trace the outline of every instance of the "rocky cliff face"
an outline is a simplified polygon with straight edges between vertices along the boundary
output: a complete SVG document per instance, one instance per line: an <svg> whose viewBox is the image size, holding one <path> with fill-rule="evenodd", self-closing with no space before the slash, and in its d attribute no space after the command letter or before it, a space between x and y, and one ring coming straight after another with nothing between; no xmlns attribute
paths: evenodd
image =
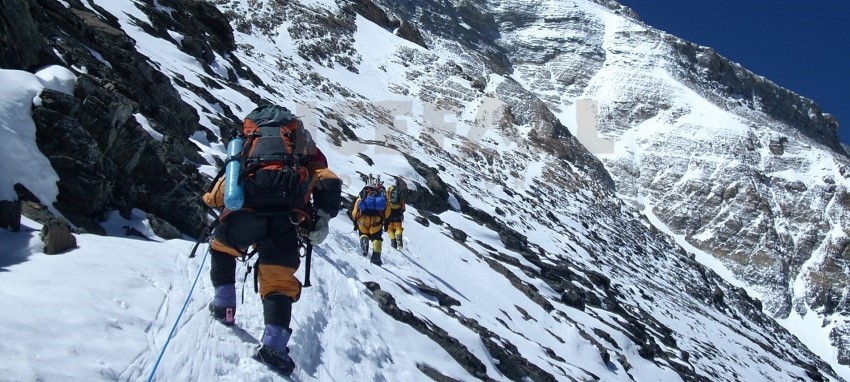
<svg viewBox="0 0 850 382"><path fill-rule="evenodd" d="M78 73L78 83L73 98L54 92L45 93L43 105L32 110L38 129L38 144L60 175L60 194L55 207L74 224L87 231L102 232L97 222L106 209L118 209L127 215L132 208L141 208L172 224L186 234L197 234L202 226L204 212L195 194L206 182L198 174L197 165L203 162L195 145L187 139L196 133L215 141L217 137L198 123L198 113L180 97L168 78L152 62L135 50L136 42L123 31L115 18L103 9L86 7L79 1L68 2L24 0L3 3L0 30L6 31L0 47L4 53L0 66L8 69L33 70L53 64L74 68ZM204 20L215 19L216 8L189 1L184 8L188 19L179 25L186 29L221 29L202 24ZM210 54L213 45L234 44L230 41L212 39L185 41L184 49L201 57ZM140 116L165 138L158 141L145 132L139 122Z"/></svg>
<svg viewBox="0 0 850 382"><path fill-rule="evenodd" d="M624 380L647 370L681 380L794 379L839 379L832 368L761 311L786 316L792 308L830 314L845 312L847 237L847 159L837 151L836 124L811 102L782 89L707 50L664 35L635 21L631 12L612 1L335 1L28 0L0 6L2 67L30 70L49 64L65 65L79 75L74 97L46 91L43 106L34 109L39 146L60 175L58 210L79 226L97 232L97 218L106 210L139 208L191 235L198 232L204 217L198 198L210 171L222 157L218 143L250 108L263 101L284 103L303 115L353 194L365 172L382 172L386 158L404 158L405 175L417 193L410 204L423 212L414 220L434 227L436 240L455 240L510 282L518 293L543 309L543 317L522 313L522 322L549 322L501 338L496 327L515 327L509 313L470 312L452 302L453 291L421 285L420 292L436 298L443 309L417 314L380 286L368 284L383 312L427 335L462 365L471 378L522 380ZM655 217L695 246L718 257L759 292L764 303L718 277L651 222ZM613 152L593 153L576 136L576 101L584 97L597 101L600 134L613 142ZM445 319L477 334L488 357L477 357L452 334L429 323ZM599 365L576 365L564 333L576 333L599 354ZM462 230L460 222L439 217L451 210L477 228ZM836 323L833 336L840 347L848 330ZM497 236L505 248L493 248L482 239ZM423 373L438 381L448 378L423 366ZM143 123L164 136L161 140L148 133Z"/></svg>

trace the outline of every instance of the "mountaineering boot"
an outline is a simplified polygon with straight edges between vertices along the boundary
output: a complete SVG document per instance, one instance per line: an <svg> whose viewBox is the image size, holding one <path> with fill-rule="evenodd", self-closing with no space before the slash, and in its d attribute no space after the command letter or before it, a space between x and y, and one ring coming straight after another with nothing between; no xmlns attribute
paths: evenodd
<svg viewBox="0 0 850 382"><path fill-rule="evenodd" d="M400 251L403 250L403 245L404 247L402 233L401 235L400 233L396 235L397 244L397 248L396 249Z"/></svg>
<svg viewBox="0 0 850 382"><path fill-rule="evenodd" d="M369 245L369 240L368 236L364 235L360 236L360 241L361 253L364 257L368 255Z"/></svg>
<svg viewBox="0 0 850 382"><path fill-rule="evenodd" d="M371 263L375 264L376 265L381 266L383 263L381 259L381 253L379 252L373 252L370 259Z"/></svg>
<svg viewBox="0 0 850 382"><path fill-rule="evenodd" d="M399 248L398 247L397 244L397 240L396 238L392 238L391 241L391 247L395 249Z"/></svg>
<svg viewBox="0 0 850 382"><path fill-rule="evenodd" d="M256 360L267 365L271 369L280 374L288 377L294 370L295 364L291 357L288 355L289 351L287 345L291 336L292 330L288 328L284 328L278 325L266 324L261 343L261 345L253 357Z"/></svg>
<svg viewBox="0 0 850 382"><path fill-rule="evenodd" d="M215 287L214 299L210 303L208 307L213 317L222 324L230 326L235 324L236 295L235 288L235 284L228 284Z"/></svg>
<svg viewBox="0 0 850 382"><path fill-rule="evenodd" d="M230 326L235 324L235 307L216 307L214 302L209 302L208 308L214 318L221 323L225 325Z"/></svg>

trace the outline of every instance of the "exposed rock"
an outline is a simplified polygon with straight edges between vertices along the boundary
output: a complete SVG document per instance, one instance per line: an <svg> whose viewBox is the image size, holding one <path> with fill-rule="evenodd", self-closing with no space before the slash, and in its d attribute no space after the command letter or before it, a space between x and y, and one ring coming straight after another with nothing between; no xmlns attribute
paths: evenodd
<svg viewBox="0 0 850 382"><path fill-rule="evenodd" d="M847 338L850 338L850 326L846 321L834 327L829 334L829 339L831 343L837 350L837 359L839 364L844 365L850 365L850 343L848 343Z"/></svg>
<svg viewBox="0 0 850 382"><path fill-rule="evenodd" d="M585 147L555 116L546 104L516 82L512 80L508 80L501 83L496 90L500 100L506 103L509 107L516 124L534 126L533 131L529 135L530 141L537 147L577 166L592 174L592 178L602 183L605 187L613 189L614 183L604 166L595 156L588 151Z"/></svg>
<svg viewBox="0 0 850 382"><path fill-rule="evenodd" d="M428 48L423 38L421 33L417 30L415 26L405 20L399 20L390 18L386 11L374 3L370 0L353 0L350 4L354 11L361 15L365 18L405 39L423 47Z"/></svg>
<svg viewBox="0 0 850 382"><path fill-rule="evenodd" d="M204 214L198 196L203 182L193 163L202 163L197 148L184 138L200 130L197 112L183 101L168 79L151 65L149 60L137 52L131 39L121 30L118 21L92 3L88 8L75 1L69 2L70 8L58 2L44 1L25 1L1 9L0 29L17 31L3 36L15 36L14 45L32 47L27 52L8 49L2 67L26 69L58 63L71 67L86 67L88 74L79 73L74 97L46 90L42 95L43 104L32 111L37 127L37 142L61 177L56 207L75 224L92 232L98 232L97 222L107 207L127 212L133 208L141 208L166 220L185 233L193 235L200 231ZM216 50L234 47L226 21L208 5L187 3L180 12L201 12L196 18L202 25L226 27L214 33L224 33L222 42L214 42ZM161 143L151 139L132 115L141 112L166 137ZM102 11L95 14L89 7ZM96 58L91 51L99 52Z"/></svg>
<svg viewBox="0 0 850 382"><path fill-rule="evenodd" d="M22 211L22 215L27 217L43 225L47 224L52 219L56 218L47 208L47 207L37 202L29 200L21 200Z"/></svg>
<svg viewBox="0 0 850 382"><path fill-rule="evenodd" d="M0 8L0 55L0 67L28 70L43 66L47 62L57 63L47 51L45 42L39 31L40 22L44 22L46 16L41 8L37 6L37 0L5 1Z"/></svg>
<svg viewBox="0 0 850 382"><path fill-rule="evenodd" d="M530 380L535 381L558 381L555 377L529 361L521 355L517 347L502 337L480 325L474 320L462 317L458 320L466 326L470 328L478 334L491 356L498 360L496 367L510 379L516 381Z"/></svg>
<svg viewBox="0 0 850 382"><path fill-rule="evenodd" d="M776 139L771 139L768 146L772 154L779 156L783 155L785 150L784 146L788 141L787 137L780 137Z"/></svg>
<svg viewBox="0 0 850 382"><path fill-rule="evenodd" d="M502 242L508 249L520 251L526 249L528 245L527 237L507 227L503 227L499 232L499 237Z"/></svg>
<svg viewBox="0 0 850 382"><path fill-rule="evenodd" d="M417 368L434 381L437 382L460 382L460 381L449 377L444 375L434 368L422 363L417 363Z"/></svg>
<svg viewBox="0 0 850 382"><path fill-rule="evenodd" d="M81 124L79 117L81 106L76 98L61 93L45 90L42 94L42 106L33 109L33 118L39 127L36 138L40 148L47 156L59 176L58 186L59 190L56 207L76 225L90 225L109 203L111 199L117 172L115 164L104 155L97 142Z"/></svg>
<svg viewBox="0 0 850 382"><path fill-rule="evenodd" d="M161 5L169 7L179 11L173 12L162 12L152 7L141 8L153 22L153 35L172 42L174 37L167 31L170 30L178 33L184 38L179 42L173 41L185 52L202 61L205 65L210 65L215 58L213 52L230 52L236 49L236 45L231 27L227 18L217 7L205 1L189 0L157 0ZM242 71L239 75L244 78L254 79ZM234 65L237 71L243 65ZM229 57L232 61L235 57Z"/></svg>
<svg viewBox="0 0 850 382"><path fill-rule="evenodd" d="M596 271L588 270L585 274L592 283L596 285L605 290L611 289L611 283L610 278Z"/></svg>
<svg viewBox="0 0 850 382"><path fill-rule="evenodd" d="M22 212L21 202L18 200L14 201L0 200L0 228L9 230L13 232L19 232Z"/></svg>
<svg viewBox="0 0 850 382"><path fill-rule="evenodd" d="M420 216L414 216L414 220L420 224L426 227L428 227L430 224L429 220L427 218Z"/></svg>
<svg viewBox="0 0 850 382"><path fill-rule="evenodd" d="M174 239L180 239L184 237L177 228L170 224L166 221L157 217L157 216L150 214L146 215L152 230L157 236L167 240Z"/></svg>
<svg viewBox="0 0 850 382"><path fill-rule="evenodd" d="M722 290L718 288L715 288L712 294L712 302L715 304L723 304L724 294Z"/></svg>
<svg viewBox="0 0 850 382"><path fill-rule="evenodd" d="M449 230L453 239L457 241L462 243L465 242L468 236L465 232L459 229L457 229L453 227L448 227Z"/></svg>
<svg viewBox="0 0 850 382"><path fill-rule="evenodd" d="M53 220L42 226L40 236L45 246L44 249L44 253L49 255L58 254L77 247L75 236L71 232L70 227L65 223L59 220Z"/></svg>
<svg viewBox="0 0 850 382"><path fill-rule="evenodd" d="M511 64L505 53L506 49L496 41L501 37L496 19L490 14L482 11L483 5L468 1L453 2L412 0L398 0L394 1L380 0L376 2L384 4L384 9L391 9L398 18L411 24L423 35L427 44L430 35L440 37L446 37L457 42L468 49L485 51L489 54L479 56L492 68L498 73L503 74L511 72Z"/></svg>
<svg viewBox="0 0 850 382"><path fill-rule="evenodd" d="M440 179L438 170L425 164L412 156L405 154L405 157L410 164L426 181L425 186L417 185L415 192L415 197L411 197L407 202L420 210L424 210L439 214L452 208L448 201L449 197L449 193L448 186Z"/></svg>
<svg viewBox="0 0 850 382"><path fill-rule="evenodd" d="M554 307L548 299L540 294L536 287L523 281L504 266L494 259L483 258L493 270L501 274L518 290L528 297L532 301L537 304L543 309L548 312L554 311Z"/></svg>
<svg viewBox="0 0 850 382"><path fill-rule="evenodd" d="M428 295L435 297L441 307L451 308L453 306L459 306L462 304L458 300L433 287L420 283L416 285L419 291Z"/></svg>
<svg viewBox="0 0 850 382"><path fill-rule="evenodd" d="M584 293L582 289L572 288L562 292L561 297L561 301L570 306L579 310L585 310L585 302Z"/></svg>
<svg viewBox="0 0 850 382"><path fill-rule="evenodd" d="M478 359L462 344L456 339L450 336L442 329L416 317L412 313L402 310L396 305L395 298L390 294L384 291L376 284L366 285L373 292L372 297L378 304L383 311L395 319L409 325L421 333L426 335L442 347L465 369L473 376L480 379L487 379L486 366Z"/></svg>
<svg viewBox="0 0 850 382"><path fill-rule="evenodd" d="M694 84L694 88L708 99L721 104L744 101L746 107L759 110L776 119L797 127L800 132L836 151L841 151L837 133L838 123L833 116L823 112L817 104L769 81L722 56L712 49L673 38L667 40L678 55L677 60L681 70L675 73L689 83Z"/></svg>

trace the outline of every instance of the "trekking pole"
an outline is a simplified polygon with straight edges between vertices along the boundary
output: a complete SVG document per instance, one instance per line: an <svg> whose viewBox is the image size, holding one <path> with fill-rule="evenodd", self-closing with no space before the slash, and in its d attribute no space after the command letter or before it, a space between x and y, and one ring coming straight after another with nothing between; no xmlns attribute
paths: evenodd
<svg viewBox="0 0 850 382"><path fill-rule="evenodd" d="M190 253L189 258L194 258L197 250L202 241L208 241L213 230L217 227L220 222L218 218L218 214L211 208L210 209L215 219L204 228L200 233Z"/></svg>
<svg viewBox="0 0 850 382"><path fill-rule="evenodd" d="M311 287L310 277L312 253L313 245L308 243L305 250L305 263L306 261L305 268L305 281L303 287Z"/></svg>
<svg viewBox="0 0 850 382"><path fill-rule="evenodd" d="M305 247L305 278L303 286L305 288L311 286L310 277L312 256L313 246L311 242L307 238L307 243ZM316 221L317 217L317 211L314 207L311 217L311 230L315 228Z"/></svg>
<svg viewBox="0 0 850 382"><path fill-rule="evenodd" d="M194 258L197 250L201 242L205 240L207 238L210 228L211 227L207 226L201 232L190 253L189 258Z"/></svg>
<svg viewBox="0 0 850 382"><path fill-rule="evenodd" d="M219 223L219 213L214 208L205 205L204 207L207 208L215 219L210 223L200 232L199 236L190 253L189 258L194 258L197 250L201 242L207 240L212 231ZM225 173L226 168L224 166L212 180L206 192L207 193L212 193L217 182Z"/></svg>

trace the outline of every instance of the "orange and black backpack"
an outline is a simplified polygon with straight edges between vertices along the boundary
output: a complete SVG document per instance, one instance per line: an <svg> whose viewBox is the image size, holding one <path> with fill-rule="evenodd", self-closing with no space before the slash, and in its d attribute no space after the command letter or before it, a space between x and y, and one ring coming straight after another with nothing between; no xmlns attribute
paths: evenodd
<svg viewBox="0 0 850 382"><path fill-rule="evenodd" d="M242 132L245 142L241 155L242 170L240 176L244 183L245 208L269 207L279 209L301 208L309 205L310 195L310 175L306 165L315 149L314 143L300 120L285 107L274 105L263 105L253 110L244 119Z"/></svg>

